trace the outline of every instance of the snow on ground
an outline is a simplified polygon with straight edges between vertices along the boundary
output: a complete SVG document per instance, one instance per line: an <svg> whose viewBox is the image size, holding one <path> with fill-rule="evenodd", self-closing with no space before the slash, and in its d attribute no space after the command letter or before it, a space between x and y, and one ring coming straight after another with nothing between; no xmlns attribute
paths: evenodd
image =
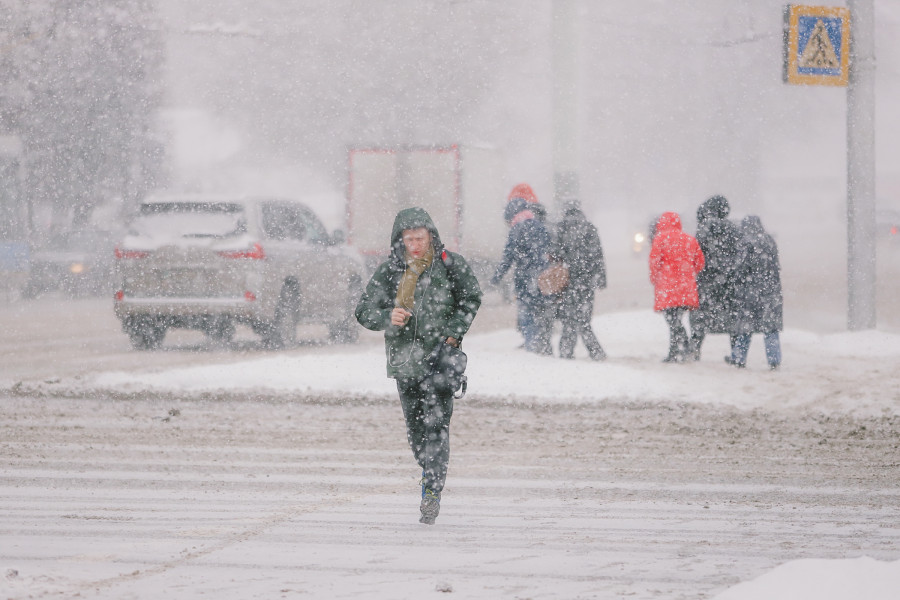
<svg viewBox="0 0 900 600"><path fill-rule="evenodd" d="M881 599L896 598L900 590L900 561L890 562L879 561L866 557L853 559L829 560L803 559L784 564L757 579L739 584L716 596L716 600L828 600L859 598L864 599Z"/></svg>
<svg viewBox="0 0 900 600"><path fill-rule="evenodd" d="M784 361L781 371L768 371L759 335L753 339L747 370L735 370L721 360L728 349L726 336L709 336L701 362L678 365L660 363L667 344L667 332L662 318L649 311L601 315L595 318L594 326L610 358L602 363L591 363L580 346L573 361L534 356L515 349L521 340L512 329L467 337L464 348L469 355L469 393L483 397L500 397L512 402L553 402L640 401L723 403L747 410L794 410L850 413L864 415L895 415L900 413L900 385L896 365L900 363L900 336L874 331L822 335L793 329L782 334ZM383 349L375 342L353 348L251 359L244 362L137 373L104 372L85 379L78 385L127 393L150 389L185 394L224 391L232 394L241 392L349 394L391 397L395 392L391 381L385 377ZM721 600L790 599L841 600L855 599L894 600L900 587L900 561L886 562L864 557L839 560L795 560L753 580L741 583L717 596Z"/></svg>
<svg viewBox="0 0 900 600"><path fill-rule="evenodd" d="M563 361L529 354L516 348L521 340L512 329L467 337L464 345L469 357L469 392L483 396L542 402L615 400L726 403L741 409L807 408L813 410L851 412L857 414L896 414L900 409L900 378L895 367L900 359L900 336L876 331L822 335L791 329L782 334L783 367L777 372L768 371L761 336L753 337L746 371L727 366L722 359L729 352L727 335L708 336L700 364L661 364L667 345L667 330L661 317L649 311L606 314L594 319L594 327L610 358L602 363L591 363L580 344L574 361ZM385 378L383 348L377 345L361 345L356 351L326 352L259 358L236 364L203 366L144 373L106 372L85 381L84 385L121 391L149 389L199 392L248 390L291 391L310 393L392 396L396 393L392 380Z"/></svg>

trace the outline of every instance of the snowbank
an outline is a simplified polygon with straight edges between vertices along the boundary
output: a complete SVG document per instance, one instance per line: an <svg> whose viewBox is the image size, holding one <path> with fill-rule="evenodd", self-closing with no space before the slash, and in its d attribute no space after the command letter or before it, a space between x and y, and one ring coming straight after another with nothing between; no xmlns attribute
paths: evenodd
<svg viewBox="0 0 900 600"><path fill-rule="evenodd" d="M868 557L861 557L856 559L840 560L828 560L806 559L789 562L751 581L741 583L716 596L715 600L852 600L858 599L875 600L889 600L897 598L900 588L900 561L890 562L878 561Z"/></svg>
<svg viewBox="0 0 900 600"><path fill-rule="evenodd" d="M725 404L748 410L803 409L867 414L897 414L900 409L900 380L895 367L900 357L900 336L876 331L822 335L791 329L782 334L784 361L780 371L768 371L760 335L752 341L747 370L736 370L722 361L729 349L727 335L708 336L700 363L664 364L660 361L667 348L667 330L661 317L649 311L600 315L593 320L595 329L610 358L600 364L590 361L582 347L577 348L575 360L567 361L532 355L518 348L521 339L512 329L467 337L464 347L469 355L469 388L471 396L533 402L595 402L599 401L682 402ZM351 348L323 348L320 352L297 354L287 353L225 365L213 365L140 373L108 372L85 381L90 387L128 392L146 389L184 392L241 392L346 394L391 397L396 393L392 380L385 377L383 348L377 343Z"/></svg>

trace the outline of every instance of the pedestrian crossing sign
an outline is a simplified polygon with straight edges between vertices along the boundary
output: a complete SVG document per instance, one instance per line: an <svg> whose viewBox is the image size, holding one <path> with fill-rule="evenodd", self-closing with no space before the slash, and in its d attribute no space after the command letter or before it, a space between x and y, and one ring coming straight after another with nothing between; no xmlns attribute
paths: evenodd
<svg viewBox="0 0 900 600"><path fill-rule="evenodd" d="M784 12L785 23L784 40L784 80L790 84L801 84L846 86L848 81L850 32L850 12L847 8L787 5Z"/></svg>

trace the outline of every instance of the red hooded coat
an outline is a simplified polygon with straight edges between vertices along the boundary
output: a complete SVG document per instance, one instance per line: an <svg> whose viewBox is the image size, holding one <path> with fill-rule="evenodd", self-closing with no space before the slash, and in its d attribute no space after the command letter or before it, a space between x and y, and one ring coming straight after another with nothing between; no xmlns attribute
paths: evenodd
<svg viewBox="0 0 900 600"><path fill-rule="evenodd" d="M657 232L652 245L649 259L650 279L654 287L655 296L654 311L661 311L668 308L685 307L692 309L700 308L696 280L696 275L704 268L705 260L699 245L695 238L682 231L679 214L672 212L666 212L660 217L656 228Z"/></svg>

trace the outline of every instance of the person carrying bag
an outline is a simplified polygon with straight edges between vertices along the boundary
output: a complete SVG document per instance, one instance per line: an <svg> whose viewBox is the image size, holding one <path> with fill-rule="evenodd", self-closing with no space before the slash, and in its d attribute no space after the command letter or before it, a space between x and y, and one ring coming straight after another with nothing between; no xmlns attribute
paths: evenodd
<svg viewBox="0 0 900 600"><path fill-rule="evenodd" d="M384 332L388 377L395 378L406 424L408 442L422 471L421 523L433 524L438 514L449 462L449 429L454 397L462 397L466 387L465 370L468 359L459 347L480 306L482 292L476 277L462 256L445 250L433 221L423 208L402 209L396 216L390 239L390 256L375 271L357 305L355 313L358 322L367 329Z"/></svg>

